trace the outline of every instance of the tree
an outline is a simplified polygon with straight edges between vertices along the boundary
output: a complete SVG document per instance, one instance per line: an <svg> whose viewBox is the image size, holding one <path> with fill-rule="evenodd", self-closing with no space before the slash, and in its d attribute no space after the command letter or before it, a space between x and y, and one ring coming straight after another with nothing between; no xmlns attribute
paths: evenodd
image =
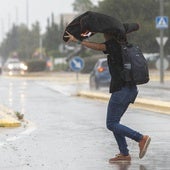
<svg viewBox="0 0 170 170"><path fill-rule="evenodd" d="M128 22L135 22L139 23L141 29L137 32L132 33L128 35L130 41L133 41L139 44L145 52L157 52L158 48L158 46L155 40L156 34L157 36L157 31L155 28L155 17L159 14L158 10L159 8L159 4L157 1L153 0L144 0L140 1L132 0L106 0L99 2L99 6L96 10L99 12L104 13L108 15L110 15L116 18L125 23Z"/></svg>
<svg viewBox="0 0 170 170"><path fill-rule="evenodd" d="M74 4L73 2L73 7L74 11L79 12L77 13L82 13L87 11L88 10L92 9L94 7L92 2L89 0L75 0Z"/></svg>
<svg viewBox="0 0 170 170"><path fill-rule="evenodd" d="M47 24L46 33L44 35L43 42L43 46L45 47L47 55L49 56L52 55L53 57L57 57L59 52L58 53L58 48L61 41L60 36L61 38L59 27L54 21L54 17L52 13L51 19L51 24L49 19L47 19Z"/></svg>
<svg viewBox="0 0 170 170"><path fill-rule="evenodd" d="M8 32L6 37L2 43L0 47L0 53L5 59L11 56L12 53L13 55L13 52L17 52L18 55L21 60L25 60L30 58L35 50L36 49L39 47L40 28L40 27L38 22L36 22L36 23L32 25L32 30L29 30L26 25L23 24L19 26L15 26L15 24L9 32Z"/></svg>
<svg viewBox="0 0 170 170"><path fill-rule="evenodd" d="M36 50L35 49L40 47L40 37L41 39L40 35L41 37L40 30L41 32L39 22L36 22L36 23L32 25L31 35L32 43L32 50Z"/></svg>
<svg viewBox="0 0 170 170"><path fill-rule="evenodd" d="M8 32L6 37L2 43L1 46L0 50L1 54L4 58L4 59L9 58L7 57L11 55L9 54L12 54L17 49L19 45L18 32L18 27L14 25L13 24L12 30L11 28L10 32Z"/></svg>

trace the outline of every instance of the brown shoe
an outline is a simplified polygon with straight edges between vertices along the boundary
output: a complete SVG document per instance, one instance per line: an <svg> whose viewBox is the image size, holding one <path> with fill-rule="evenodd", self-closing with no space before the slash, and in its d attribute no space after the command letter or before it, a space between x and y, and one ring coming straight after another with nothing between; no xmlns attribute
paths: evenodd
<svg viewBox="0 0 170 170"><path fill-rule="evenodd" d="M110 159L109 162L110 163L123 162L130 162L131 160L131 156L129 155L126 156L121 154L117 154L115 157Z"/></svg>
<svg viewBox="0 0 170 170"><path fill-rule="evenodd" d="M150 143L151 139L149 136L145 135L143 137L139 142L139 147L140 151L139 156L140 159L143 158L146 153L148 147Z"/></svg>

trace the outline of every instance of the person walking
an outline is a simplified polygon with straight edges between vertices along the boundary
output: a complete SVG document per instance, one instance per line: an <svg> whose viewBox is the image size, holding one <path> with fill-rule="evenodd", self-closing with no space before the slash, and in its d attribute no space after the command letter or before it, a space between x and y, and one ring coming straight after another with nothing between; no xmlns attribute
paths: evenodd
<svg viewBox="0 0 170 170"><path fill-rule="evenodd" d="M130 103L134 103L135 100L137 96L138 92L137 86L134 84L127 84L121 77L121 71L123 68L121 52L121 47L116 36L112 33L111 32L105 33L104 34L105 43L98 43L94 42L86 41L85 40L81 41L77 39L71 34L69 32L65 32L68 34L64 37L68 37L68 43L70 42L74 42L82 45L88 48L99 51L103 51L106 55L107 53L107 58L109 69L111 76L110 90L111 96L108 104L107 113L106 125L109 130L112 131L118 146L120 153L119 153L114 157L110 159L109 160L110 163L114 163L122 161L126 161L129 162L131 161L131 157L129 153L128 146L126 141L126 137L127 137L137 142L138 142L139 148L139 158L143 158L145 154L150 143L151 139L148 135L144 135L128 127L121 124L120 125L120 121L123 115L126 111ZM126 36L123 38L126 43L127 39Z"/></svg>

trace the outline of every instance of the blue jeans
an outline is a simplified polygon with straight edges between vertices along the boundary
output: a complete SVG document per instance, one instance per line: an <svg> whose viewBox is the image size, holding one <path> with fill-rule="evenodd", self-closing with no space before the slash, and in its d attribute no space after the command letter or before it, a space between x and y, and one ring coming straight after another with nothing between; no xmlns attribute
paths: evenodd
<svg viewBox="0 0 170 170"><path fill-rule="evenodd" d="M107 120L106 125L107 123L107 128L112 131L116 140L121 154L126 155L130 154L129 153L129 151L127 147L127 143L125 137L131 138L132 139L138 142L141 140L143 135L138 132L123 125L119 123L121 118L127 109L129 105L129 104L134 102L136 97L138 93L137 87L136 86L128 87L124 86L120 91L113 92L109 101L107 113Z"/></svg>

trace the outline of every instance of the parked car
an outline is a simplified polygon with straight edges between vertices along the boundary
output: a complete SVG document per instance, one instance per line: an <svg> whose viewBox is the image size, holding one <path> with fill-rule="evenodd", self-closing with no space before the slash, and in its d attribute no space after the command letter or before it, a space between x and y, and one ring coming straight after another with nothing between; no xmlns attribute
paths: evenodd
<svg viewBox="0 0 170 170"><path fill-rule="evenodd" d="M17 58L9 58L5 63L3 67L3 73L7 73L9 75L20 74L24 74L27 70L27 66Z"/></svg>
<svg viewBox="0 0 170 170"><path fill-rule="evenodd" d="M98 60L93 69L90 75L90 81L89 79L90 84L90 88L93 89L99 89L100 87L104 87L109 86L111 80L111 76L109 70L107 60L107 58L102 58Z"/></svg>

